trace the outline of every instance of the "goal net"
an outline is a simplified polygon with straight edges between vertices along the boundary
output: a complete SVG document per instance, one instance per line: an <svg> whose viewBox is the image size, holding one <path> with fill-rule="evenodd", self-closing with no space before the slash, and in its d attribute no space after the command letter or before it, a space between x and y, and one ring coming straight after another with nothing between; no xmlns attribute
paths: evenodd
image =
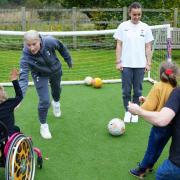
<svg viewBox="0 0 180 180"><path fill-rule="evenodd" d="M69 50L73 60L73 68L69 69L61 56L57 53L62 64L63 74L62 80L62 84L80 84L84 83L85 77L90 76L94 78L97 77L101 78L105 83L120 82L121 80L120 73L116 70L115 65L115 54L116 42L113 37L115 29L111 30L88 31L56 32L40 32L41 35L52 35L60 40ZM23 45L23 38L24 32L16 31L0 31L0 65L1 69L0 74L0 85L12 85L9 82L9 74L12 68L19 68L19 61L21 56ZM154 38L154 41L152 45L153 54L152 61L152 67L150 72L146 74L144 80L152 81L157 81L159 74L159 64L163 61L167 60L171 60L171 40L170 25L158 25L154 26L151 26ZM30 79L31 82L31 76Z"/></svg>

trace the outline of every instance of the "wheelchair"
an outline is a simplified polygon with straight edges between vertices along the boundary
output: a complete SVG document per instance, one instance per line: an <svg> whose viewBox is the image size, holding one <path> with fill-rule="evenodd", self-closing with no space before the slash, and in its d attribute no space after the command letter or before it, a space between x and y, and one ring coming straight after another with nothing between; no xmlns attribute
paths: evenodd
<svg viewBox="0 0 180 180"><path fill-rule="evenodd" d="M8 180L33 180L34 178L36 164L41 170L43 162L42 155L41 151L36 147L33 147L33 145L32 141L30 137L26 137L23 133L17 132L13 134L9 139L8 136L8 131L6 126L0 121L0 167L4 167L5 169L5 179ZM35 158L37 154L37 164Z"/></svg>

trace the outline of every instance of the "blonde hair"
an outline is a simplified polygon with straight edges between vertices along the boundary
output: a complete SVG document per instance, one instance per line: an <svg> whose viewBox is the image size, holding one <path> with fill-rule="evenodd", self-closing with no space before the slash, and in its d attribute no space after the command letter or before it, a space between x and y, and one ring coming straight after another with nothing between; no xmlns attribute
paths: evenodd
<svg viewBox="0 0 180 180"><path fill-rule="evenodd" d="M27 31L24 35L24 41L33 40L39 40L40 38L39 32L38 32L35 30L31 30Z"/></svg>
<svg viewBox="0 0 180 180"><path fill-rule="evenodd" d="M7 100L7 96L3 86L0 86L0 103L1 103Z"/></svg>
<svg viewBox="0 0 180 180"><path fill-rule="evenodd" d="M161 81L170 83L173 87L176 87L178 85L177 80L178 76L180 75L180 71L177 65L173 62L164 62L161 64L160 71L160 77Z"/></svg>

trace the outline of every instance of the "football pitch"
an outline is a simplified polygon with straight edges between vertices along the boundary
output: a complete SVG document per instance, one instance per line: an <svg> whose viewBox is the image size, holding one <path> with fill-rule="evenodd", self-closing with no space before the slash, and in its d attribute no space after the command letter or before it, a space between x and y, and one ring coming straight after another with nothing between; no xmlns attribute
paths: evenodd
<svg viewBox="0 0 180 180"><path fill-rule="evenodd" d="M137 163L142 159L146 147L151 125L146 122L141 118L138 123L132 123L126 124L126 132L122 136L114 137L108 134L107 127L108 122L113 118L117 117L122 119L124 114L124 109L122 103L121 84L118 83L114 84L104 84L102 88L98 89L83 85L64 85L62 90L61 103L62 118L54 118L51 107L49 110L48 121L53 138L50 140L45 140L40 137L39 130L39 124L37 110L38 99L34 87L29 87L26 95L20 106L16 111L15 115L16 123L20 127L22 132L28 136L31 136L33 141L33 145L41 149L43 156L43 168L41 169L36 168L35 176L35 180L130 180L137 179L128 173L129 169L136 167ZM169 143L164 150L160 158L156 164L153 172L148 174L146 178L147 180L151 180L155 179L155 172L160 164L168 155ZM143 95L146 96L152 86L152 84L145 82L143 85ZM12 87L6 87L9 96L13 96L14 92ZM0 179L3 180L4 174L4 169L0 168Z"/></svg>

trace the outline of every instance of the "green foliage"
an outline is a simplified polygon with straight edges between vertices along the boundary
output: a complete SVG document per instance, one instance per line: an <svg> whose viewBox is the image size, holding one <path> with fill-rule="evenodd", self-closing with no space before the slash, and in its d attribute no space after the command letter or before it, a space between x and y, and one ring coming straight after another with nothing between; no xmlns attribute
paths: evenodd
<svg viewBox="0 0 180 180"><path fill-rule="evenodd" d="M49 5L56 5L61 3L61 0L39 0L42 4L46 6Z"/></svg>
<svg viewBox="0 0 180 180"><path fill-rule="evenodd" d="M117 12L103 11L105 12L101 11L84 11L83 13L87 15L91 20L91 22L95 24L95 29L99 30L106 29L109 27L110 21L120 21L118 20L123 19L121 10L120 12L115 11Z"/></svg>
<svg viewBox="0 0 180 180"><path fill-rule="evenodd" d="M79 1L73 0L62 0L60 1L64 7L72 7L87 8L104 8L108 7L110 8L114 7L114 8L127 6L127 7L133 2L135 2L132 0L128 0L124 1L118 0L100 0L102 1L96 0L85 0L87 1L81 0L77 0ZM150 0L152 1L146 0L141 0L137 1L140 2L143 6L145 8L168 8L179 7L179 0Z"/></svg>
<svg viewBox="0 0 180 180"><path fill-rule="evenodd" d="M36 7L37 8L41 8L42 6L42 4L40 0L28 0L27 2L26 0L25 6L28 8L32 8Z"/></svg>
<svg viewBox="0 0 180 180"><path fill-rule="evenodd" d="M7 31L11 30L18 31L22 31L22 25L19 23L10 24L12 23L7 24L9 23L5 24L5 25L0 23L0 29L3 30L7 30Z"/></svg>
<svg viewBox="0 0 180 180"><path fill-rule="evenodd" d="M60 19L62 15L63 14L59 11L54 11L53 9L49 8L45 11L43 11L39 10L38 13L40 19L48 21L52 21L56 20L56 21Z"/></svg>
<svg viewBox="0 0 180 180"><path fill-rule="evenodd" d="M8 0L1 0L0 2L0 6L1 5L8 3Z"/></svg>
<svg viewBox="0 0 180 180"><path fill-rule="evenodd" d="M12 3L15 4L20 5L24 4L25 0L8 0L10 2L8 3Z"/></svg>
<svg viewBox="0 0 180 180"><path fill-rule="evenodd" d="M26 0L0 0L0 5L2 5L4 7L13 7L20 6L24 6L24 4Z"/></svg>
<svg viewBox="0 0 180 180"><path fill-rule="evenodd" d="M163 24L167 24L172 21L172 18L173 12L143 12L142 21L148 23L148 25L152 25Z"/></svg>
<svg viewBox="0 0 180 180"><path fill-rule="evenodd" d="M55 6L53 7L61 6L69 8L76 7L83 8L102 8L111 7L109 8L115 7L113 8L118 7L128 6L133 2L135 1L131 0L127 0L125 1L119 0L85 0L87 1L81 0L38 0L1 0L0 3L1 4L7 3L19 5L23 5L25 4L32 7L36 8L38 6L36 5L47 6ZM152 1L146 0L139 0L139 1L143 6L145 8L169 8L180 7L179 2L179 0L150 0ZM31 3L32 1L32 5Z"/></svg>

